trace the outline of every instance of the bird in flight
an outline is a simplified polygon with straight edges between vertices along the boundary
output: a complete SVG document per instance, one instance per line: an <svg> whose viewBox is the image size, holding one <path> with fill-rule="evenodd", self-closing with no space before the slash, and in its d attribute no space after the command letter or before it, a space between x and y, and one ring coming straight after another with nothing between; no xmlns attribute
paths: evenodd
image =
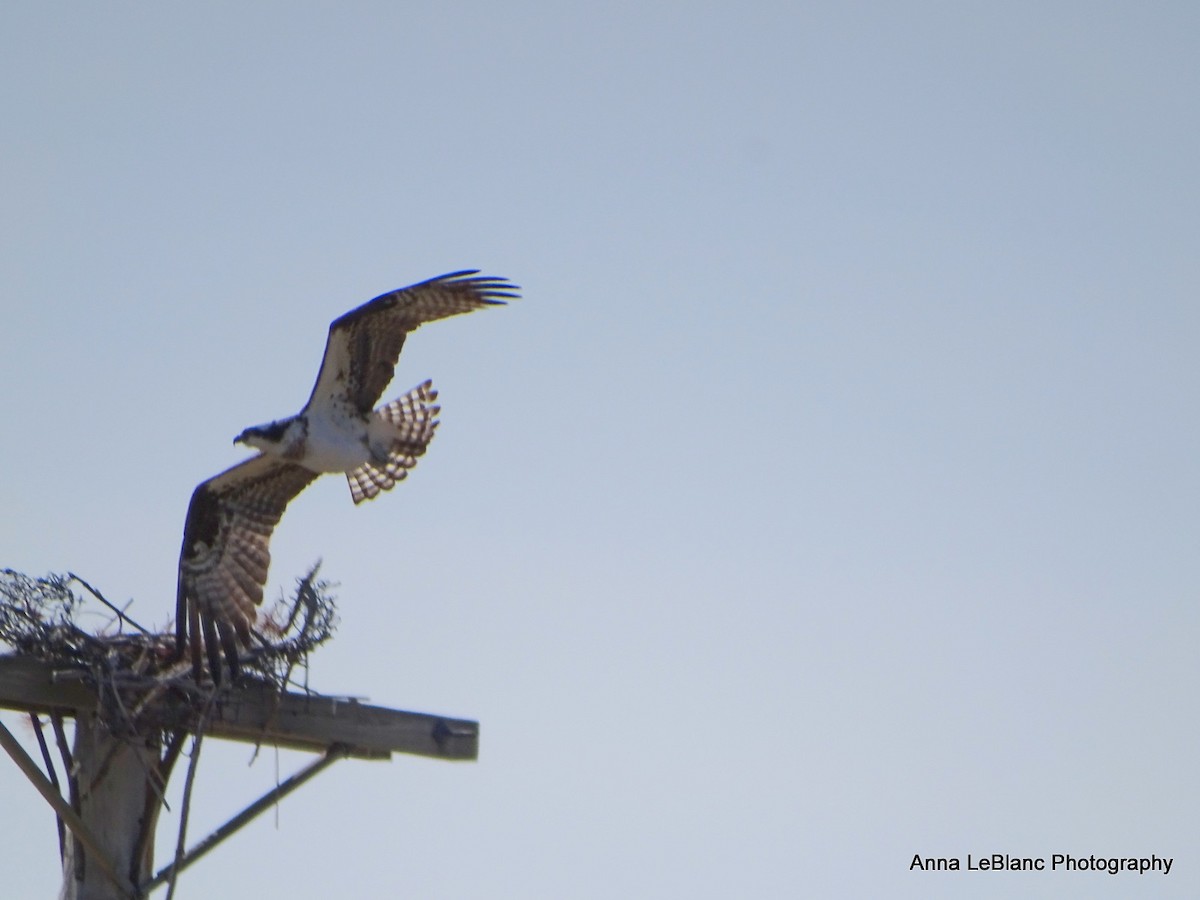
<svg viewBox="0 0 1200 900"><path fill-rule="evenodd" d="M424 323L504 303L519 296L511 282L466 269L386 293L341 316L330 325L325 352L310 398L298 415L245 429L235 440L261 452L200 484L193 493L187 513L177 579L176 652L181 657L189 650L195 679L201 681L205 654L214 685L222 683L221 653L234 679L240 674L239 647L248 646L268 573L270 537L289 502L322 473L345 473L355 505L373 498L402 480L425 451L438 424L437 394L429 380L381 407L374 408L392 378L406 335Z"/></svg>

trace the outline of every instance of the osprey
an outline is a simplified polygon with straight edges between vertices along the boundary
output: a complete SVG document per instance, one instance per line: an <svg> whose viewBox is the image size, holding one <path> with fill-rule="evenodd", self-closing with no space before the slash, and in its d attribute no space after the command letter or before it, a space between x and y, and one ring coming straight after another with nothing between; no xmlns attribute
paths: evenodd
<svg viewBox="0 0 1200 900"><path fill-rule="evenodd" d="M310 399L298 415L245 429L234 441L259 450L259 454L200 484L193 493L187 513L177 579L176 652L181 657L189 647L196 681L201 679L205 652L214 684L221 683L221 650L234 679L239 673L239 647L248 645L270 564L269 540L288 503L322 473L345 473L355 505L376 496L402 480L424 452L438 425L436 395L429 380L378 409L373 408L391 379L407 334L422 324L517 299L516 286L503 279L479 275L478 269L452 273L381 295L338 318L330 326L325 352Z"/></svg>

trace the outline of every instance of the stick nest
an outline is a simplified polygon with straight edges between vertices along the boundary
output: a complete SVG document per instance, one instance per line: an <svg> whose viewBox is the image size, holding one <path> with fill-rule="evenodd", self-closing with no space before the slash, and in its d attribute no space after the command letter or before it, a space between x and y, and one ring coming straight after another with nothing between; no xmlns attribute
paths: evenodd
<svg viewBox="0 0 1200 900"><path fill-rule="evenodd" d="M131 712L166 689L207 700L212 694L211 686L194 683L189 659L176 657L174 630L155 632L141 626L82 579L72 573L33 578L10 569L0 570L0 645L8 644L19 654L32 656L60 667L62 678L79 678L95 690L112 714L106 716L115 733L135 725ZM255 646L244 651L242 658L243 677L265 682L281 691L294 684L297 668L307 681L308 654L331 638L337 626L336 604L329 583L318 578L319 563L298 580L291 598L281 597L260 619ZM80 619L99 616L101 624L95 631L82 627ZM91 599L75 592L77 586L85 590ZM93 600L106 607L102 612L94 608Z"/></svg>

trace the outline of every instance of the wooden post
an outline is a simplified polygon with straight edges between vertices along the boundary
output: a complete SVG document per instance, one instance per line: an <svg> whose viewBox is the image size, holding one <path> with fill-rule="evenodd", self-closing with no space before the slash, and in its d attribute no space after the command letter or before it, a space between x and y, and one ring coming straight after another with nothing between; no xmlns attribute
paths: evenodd
<svg viewBox="0 0 1200 900"><path fill-rule="evenodd" d="M156 786L151 780L158 767L159 747L143 738L115 738L95 715L76 718L73 758L79 789L79 816L98 846L88 849L73 830L68 830L63 859L63 885L59 900L127 900L138 895L136 887L152 875L154 830L160 807Z"/></svg>

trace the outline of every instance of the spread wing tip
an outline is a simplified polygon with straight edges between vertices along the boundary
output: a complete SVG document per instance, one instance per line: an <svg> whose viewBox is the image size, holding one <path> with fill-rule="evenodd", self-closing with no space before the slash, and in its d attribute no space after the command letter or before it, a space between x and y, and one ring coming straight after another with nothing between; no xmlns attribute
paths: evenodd
<svg viewBox="0 0 1200 900"><path fill-rule="evenodd" d="M457 286L468 286L480 302L490 305L503 305L509 301L520 298L520 287L505 277L481 275L479 269L467 269L448 273L434 278L413 287L418 287L429 284L451 284Z"/></svg>

